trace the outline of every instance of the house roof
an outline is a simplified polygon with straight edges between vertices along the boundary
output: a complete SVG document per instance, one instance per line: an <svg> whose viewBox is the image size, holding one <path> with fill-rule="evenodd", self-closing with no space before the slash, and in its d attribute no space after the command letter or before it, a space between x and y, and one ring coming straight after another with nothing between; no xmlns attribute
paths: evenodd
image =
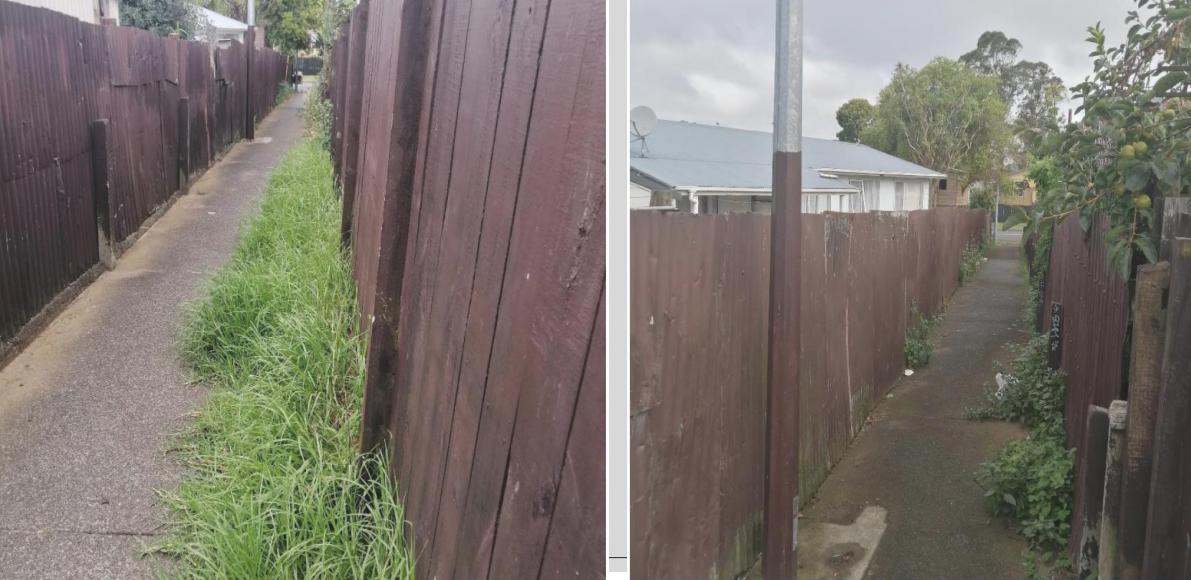
<svg viewBox="0 0 1191 580"><path fill-rule="evenodd" d="M216 30L247 31L248 26L247 24L198 5L192 5L196 8L198 19L208 21Z"/></svg>
<svg viewBox="0 0 1191 580"><path fill-rule="evenodd" d="M674 187L693 187L711 189L753 189L770 190L772 183L772 133L685 122L659 120L655 130L643 140L633 138L630 148L630 164L633 170ZM803 159L802 176L804 193L841 192L856 192L855 188L834 177L833 173L931 178L944 178L942 174L863 145L803 136Z"/></svg>

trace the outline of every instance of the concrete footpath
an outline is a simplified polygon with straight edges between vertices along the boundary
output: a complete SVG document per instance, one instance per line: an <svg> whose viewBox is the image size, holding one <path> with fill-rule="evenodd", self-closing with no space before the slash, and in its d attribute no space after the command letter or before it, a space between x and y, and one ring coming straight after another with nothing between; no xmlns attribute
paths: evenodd
<svg viewBox="0 0 1191 580"><path fill-rule="evenodd" d="M1005 443L1026 435L1019 425L996 422L981 423L965 420L965 409L983 403L982 385L993 380L993 360L1011 361L1015 355L1007 346L1028 336L1020 326L1023 297L1016 246L1000 245L991 251L976 280L957 291L941 325L933 332L934 352L929 365L899 382L871 417L874 422L861 433L803 512L799 542L799 578L1023 578L1026 547L1007 521L990 516L974 476L982 462L995 456Z"/></svg>
<svg viewBox="0 0 1191 580"><path fill-rule="evenodd" d="M124 579L149 577L152 558L139 557L142 547L153 543L163 531L164 514L153 490L175 486L181 471L164 453L170 439L202 401L206 391L188 382L175 348L182 303L198 297L211 274L230 257L241 221L256 210L265 181L284 153L302 137L301 94L276 109L256 130L257 141L238 143L156 222L116 265L81 293L35 340L0 373L0 578L7 580L36 579Z"/></svg>

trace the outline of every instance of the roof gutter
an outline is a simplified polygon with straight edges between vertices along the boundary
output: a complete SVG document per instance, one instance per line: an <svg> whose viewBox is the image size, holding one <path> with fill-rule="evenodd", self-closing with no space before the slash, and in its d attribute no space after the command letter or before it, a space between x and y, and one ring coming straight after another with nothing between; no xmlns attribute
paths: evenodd
<svg viewBox="0 0 1191 580"><path fill-rule="evenodd" d="M821 173L843 174L873 176L882 177L913 177L922 178L945 179L947 175L936 173L887 172L866 170L857 170L830 168L816 168L815 170Z"/></svg>
<svg viewBox="0 0 1191 580"><path fill-rule="evenodd" d="M691 195L698 196L772 196L771 188L706 188L688 187L687 186L674 188L677 190L684 191ZM853 189L814 189L804 188L802 194L806 195L811 194L857 194L861 191Z"/></svg>

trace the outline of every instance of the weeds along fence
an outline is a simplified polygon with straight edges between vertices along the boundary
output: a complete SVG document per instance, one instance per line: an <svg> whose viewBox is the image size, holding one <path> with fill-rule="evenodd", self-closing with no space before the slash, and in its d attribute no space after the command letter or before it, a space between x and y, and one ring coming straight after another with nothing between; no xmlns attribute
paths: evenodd
<svg viewBox="0 0 1191 580"><path fill-rule="evenodd" d="M361 448L389 449L415 547L419 578L602 578L604 567L604 153L604 6L587 0L534 0L512 3L424 0L374 3L364 0L340 30L329 61L327 94L334 106L331 148L344 200L344 243L352 248L364 330L370 333Z"/></svg>
<svg viewBox="0 0 1191 580"><path fill-rule="evenodd" d="M1107 220L1098 215L1085 233L1073 215L1055 228L1039 316L1039 329L1050 335L1051 366L1066 372L1065 429L1068 447L1077 449L1075 491L1070 548L1075 570L1083 575L1099 568L1101 577L1186 577L1191 563L1186 538L1191 537L1191 453L1191 351L1184 347L1191 339L1191 214L1191 198L1167 198L1161 208L1159 264L1138 268L1133 292L1106 263ZM1114 400L1124 419L1111 419Z"/></svg>
<svg viewBox="0 0 1191 580"><path fill-rule="evenodd" d="M631 217L631 522L631 576L635 578L734 577L750 568L762 550L761 538L769 285L770 217L764 214L688 215L634 212ZM904 373L905 340L911 302L925 315L937 313L958 286L960 264L966 244L979 241L989 230L989 214L980 210L942 208L907 213L802 215L801 336L800 369L800 497L810 497L842 455L874 406Z"/></svg>
<svg viewBox="0 0 1191 580"><path fill-rule="evenodd" d="M212 52L209 45L160 37L136 28L90 25L61 13L0 0L0 241L0 354L18 332L60 293L102 261L110 265L113 253L194 174L210 166L220 151L244 134L248 84L246 48L239 44ZM270 50L254 51L253 107L261 116L271 108L284 76L285 58Z"/></svg>

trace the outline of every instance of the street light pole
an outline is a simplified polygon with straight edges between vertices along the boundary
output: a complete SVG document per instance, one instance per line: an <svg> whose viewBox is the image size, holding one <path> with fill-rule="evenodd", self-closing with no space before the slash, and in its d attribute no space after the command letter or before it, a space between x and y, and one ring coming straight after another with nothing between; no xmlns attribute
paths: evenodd
<svg viewBox="0 0 1191 580"><path fill-rule="evenodd" d="M774 117L774 148L772 166L771 263L769 325L769 343L767 371L766 455L764 473L764 522L765 550L762 563L762 575L765 580L790 580L796 578L796 558L799 504L798 488L799 432L799 327L801 240L801 153L803 0L777 0L776 55Z"/></svg>

